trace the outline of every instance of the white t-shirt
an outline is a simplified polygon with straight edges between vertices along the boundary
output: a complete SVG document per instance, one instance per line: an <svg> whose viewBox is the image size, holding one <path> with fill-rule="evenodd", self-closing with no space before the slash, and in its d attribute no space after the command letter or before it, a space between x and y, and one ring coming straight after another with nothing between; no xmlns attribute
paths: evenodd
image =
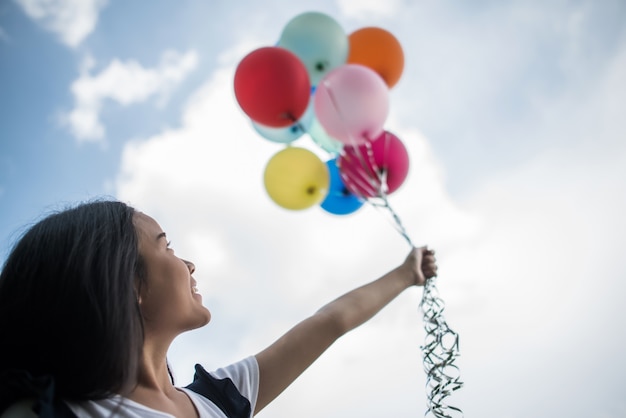
<svg viewBox="0 0 626 418"><path fill-rule="evenodd" d="M75 403L67 403L72 411L80 418L109 418L113 417L130 418L174 418L170 414L155 410L129 399L117 395L110 398L100 400ZM234 385L241 395L250 402L250 418L254 411L258 393L259 379L258 363L253 355L243 360L228 366L209 373L213 377L220 380L229 379ZM200 418L226 418L226 416L216 404L206 397L199 394L188 388L180 388L189 396L198 411Z"/></svg>

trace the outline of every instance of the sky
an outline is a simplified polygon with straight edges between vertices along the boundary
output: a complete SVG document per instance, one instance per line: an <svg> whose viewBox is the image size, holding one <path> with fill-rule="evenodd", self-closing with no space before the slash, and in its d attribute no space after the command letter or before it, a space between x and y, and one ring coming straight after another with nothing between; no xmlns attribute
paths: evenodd
<svg viewBox="0 0 626 418"><path fill-rule="evenodd" d="M390 31L401 43L406 60L401 80L390 91L390 113L384 126L402 139L410 154L410 176L389 199L415 244L435 248L440 271L437 286L446 303L445 320L461 336L459 365L464 387L449 399L469 417L626 417L625 357L626 267L621 252L626 246L626 36L626 4L622 1L417 1L402 0L232 1L4 0L0 2L0 247L2 261L26 227L51 211L102 196L121 199L158 220L180 256L194 261L201 294L213 317L209 326L180 336L168 354L178 383L190 381L195 362L211 370L260 351L292 326L338 295L378 277L402 262L409 249L385 213L369 205L348 216L334 216L317 207L295 212L278 207L265 193L262 178L266 163L282 147L259 136L236 102L233 89L234 72L241 59L256 48L275 45L285 24L300 13L317 10L334 18L347 33L373 25ZM425 377L419 348L425 337L419 306L421 288L407 291L369 322L339 340L259 417L340 417L423 416L426 409ZM305 136L294 144L314 149L315 145Z"/></svg>

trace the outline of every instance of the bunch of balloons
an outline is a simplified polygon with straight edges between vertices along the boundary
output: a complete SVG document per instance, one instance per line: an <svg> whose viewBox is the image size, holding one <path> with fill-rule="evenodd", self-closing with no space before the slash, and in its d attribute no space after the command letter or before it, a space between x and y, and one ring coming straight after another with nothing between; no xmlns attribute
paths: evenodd
<svg viewBox="0 0 626 418"><path fill-rule="evenodd" d="M264 184L268 194L275 203L286 209L299 210L318 205L331 214L344 215L356 211L367 201L384 200L401 186L408 174L409 160L407 150L399 138L384 127L389 111L389 91L400 79L405 64L402 46L391 33L381 28L366 26L348 35L333 18L318 12L306 12L295 17L284 27L276 45L258 48L244 57L237 66L234 81L236 99L258 133L268 140L285 146L269 159L264 174ZM293 143L306 134L329 156L325 162L315 152Z"/></svg>
<svg viewBox="0 0 626 418"><path fill-rule="evenodd" d="M394 225L408 242L413 245L398 217L389 204L387 197L401 186L407 177L409 166L408 152L401 140L384 127L389 111L389 91L400 79L404 65L403 51L397 39L385 29L367 26L347 35L336 21L323 13L309 12L296 16L285 26L276 45L257 49L245 56L237 67L234 80L235 96L242 109L248 116L257 132L266 139L286 146L271 157L265 168L264 183L270 198L284 209L299 210L318 205L328 212L342 216L357 211L366 201L377 208L387 209L394 219ZM447 404L446 398L463 385L458 376L449 372L458 370L453 361L458 355L458 335L449 328L443 316L443 302L437 295L435 281L433 277L426 282L420 307L425 316L426 343L422 348L424 365L428 378L428 413L438 418L451 418L463 413L460 409ZM330 156L323 162L312 150L292 144L305 134Z"/></svg>

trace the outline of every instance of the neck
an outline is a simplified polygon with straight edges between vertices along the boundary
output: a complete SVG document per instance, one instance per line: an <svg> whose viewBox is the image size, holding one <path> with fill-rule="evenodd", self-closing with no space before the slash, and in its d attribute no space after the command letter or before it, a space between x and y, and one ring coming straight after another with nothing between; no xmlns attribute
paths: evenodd
<svg viewBox="0 0 626 418"><path fill-rule="evenodd" d="M173 338L157 337L148 331L145 336L142 354L137 379L137 384L128 396L128 398L148 407L177 416L199 416L191 400L186 394L175 387L171 380L168 369L166 356Z"/></svg>
<svg viewBox="0 0 626 418"><path fill-rule="evenodd" d="M147 334L144 341L137 379L137 387L151 390L155 390L166 393L175 389L171 381L167 363L167 354L171 340L164 341L159 339L153 338Z"/></svg>

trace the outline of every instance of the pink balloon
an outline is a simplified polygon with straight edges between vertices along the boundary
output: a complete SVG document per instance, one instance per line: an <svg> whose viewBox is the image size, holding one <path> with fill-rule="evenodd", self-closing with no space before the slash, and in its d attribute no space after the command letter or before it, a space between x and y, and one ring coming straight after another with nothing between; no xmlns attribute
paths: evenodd
<svg viewBox="0 0 626 418"><path fill-rule="evenodd" d="M319 122L330 136L349 146L355 146L367 142L380 135L389 112L389 89L383 79L373 70L365 66L354 64L347 64L336 68L327 74L319 83L315 91L314 102L315 113Z"/></svg>
<svg viewBox="0 0 626 418"><path fill-rule="evenodd" d="M409 158L407 150L401 140L392 133L385 131L371 143L362 144L356 147L345 147L343 155L339 157L338 164L341 176L348 190L354 194L365 198L380 197L384 194L388 195L396 191L403 183L408 175L409 167Z"/></svg>

